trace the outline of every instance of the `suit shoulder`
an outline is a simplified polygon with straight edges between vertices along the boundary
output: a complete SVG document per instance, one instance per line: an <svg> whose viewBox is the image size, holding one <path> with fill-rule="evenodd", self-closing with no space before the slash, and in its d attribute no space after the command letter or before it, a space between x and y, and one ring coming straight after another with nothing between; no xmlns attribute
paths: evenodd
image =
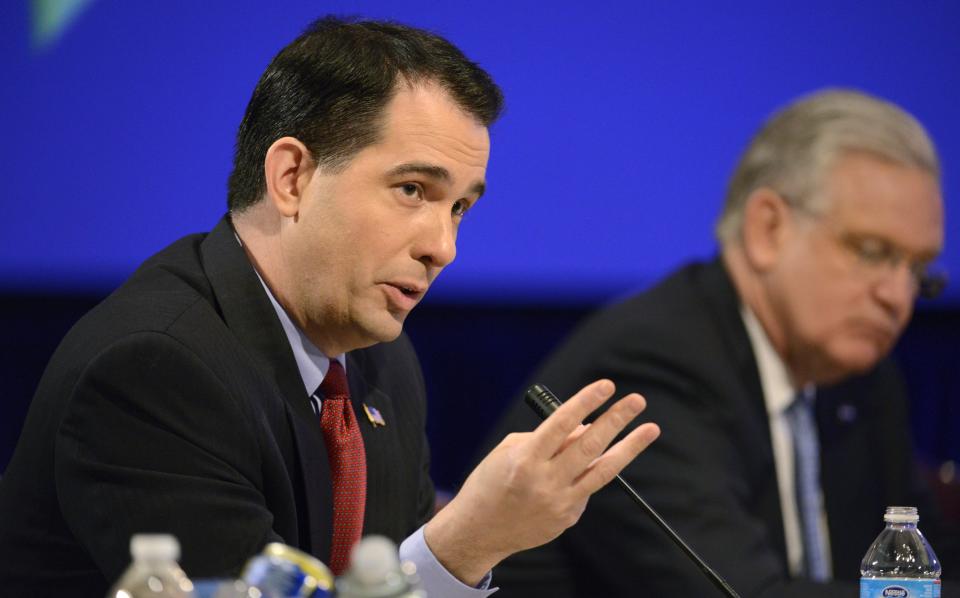
<svg viewBox="0 0 960 598"><path fill-rule="evenodd" d="M703 334L713 327L713 310L710 304L711 300L699 281L703 264L692 264L674 272L651 288L605 308L586 319L573 334L572 342L584 345L593 350L600 350L604 347L615 347L625 344L634 348L647 347L653 351L656 347L675 347L678 343L683 344L701 342Z"/></svg>
<svg viewBox="0 0 960 598"><path fill-rule="evenodd" d="M205 300L209 303L213 303L213 294L205 275L198 248L204 235L193 235L177 241L144 262L128 280L86 316L93 319L109 319L113 326L152 329L164 329L196 301Z"/></svg>
<svg viewBox="0 0 960 598"><path fill-rule="evenodd" d="M749 351L748 341L737 311L735 295L726 288L719 264L691 264L676 271L650 289L600 311L583 322L544 363L538 373L539 379L565 393L573 392L587 382L603 377L612 378L620 387L647 392L654 386L674 389L675 393L698 397L719 387L731 387L745 351Z"/></svg>
<svg viewBox="0 0 960 598"><path fill-rule="evenodd" d="M51 365L70 367L70 362L84 362L104 348L127 336L142 332L162 332L173 335L185 333L191 326L175 326L186 316L198 325L204 327L222 325L211 289L204 275L198 248L203 235L195 235L179 240L145 261L131 277L99 304L77 321L64 338L51 361Z"/></svg>

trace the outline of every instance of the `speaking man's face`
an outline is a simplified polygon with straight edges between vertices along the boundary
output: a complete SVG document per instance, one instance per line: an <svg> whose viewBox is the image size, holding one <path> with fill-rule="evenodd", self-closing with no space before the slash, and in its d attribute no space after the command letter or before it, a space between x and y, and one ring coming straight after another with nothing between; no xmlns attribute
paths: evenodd
<svg viewBox="0 0 960 598"><path fill-rule="evenodd" d="M803 364L802 370L815 372L817 381L831 381L870 368L890 350L910 318L918 289L916 278L941 251L943 243L943 209L937 180L924 170L898 165L866 153L850 153L838 159L823 183L823 212L811 215L792 209L790 230L770 279L776 316L784 333L788 361Z"/></svg>
<svg viewBox="0 0 960 598"><path fill-rule="evenodd" d="M334 173L318 169L313 172L302 207L282 248L293 279L286 293L287 307L313 340L336 339L335 345L347 350L396 339L409 312L416 306L443 268L455 259L457 232L465 213L476 203L483 191L490 144L487 129L463 110L438 86L427 83L411 86L403 82L385 109L380 140L358 152L344 168Z"/></svg>

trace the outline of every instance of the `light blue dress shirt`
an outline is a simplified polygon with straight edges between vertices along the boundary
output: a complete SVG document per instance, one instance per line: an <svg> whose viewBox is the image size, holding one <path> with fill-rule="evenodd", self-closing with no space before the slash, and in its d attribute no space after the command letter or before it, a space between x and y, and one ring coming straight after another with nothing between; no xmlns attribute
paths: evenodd
<svg viewBox="0 0 960 598"><path fill-rule="evenodd" d="M482 598L492 594L498 589L489 587L493 576L489 571L476 588L465 585L444 568L432 552L425 541L423 526L402 542L399 550L400 560L415 563L423 588L430 597L447 598ZM307 395L311 395L320 385L329 368L330 358L322 353L291 320L262 279L259 279L276 312L293 352ZM346 369L345 353L334 357ZM322 406L315 403L314 410L319 413Z"/></svg>

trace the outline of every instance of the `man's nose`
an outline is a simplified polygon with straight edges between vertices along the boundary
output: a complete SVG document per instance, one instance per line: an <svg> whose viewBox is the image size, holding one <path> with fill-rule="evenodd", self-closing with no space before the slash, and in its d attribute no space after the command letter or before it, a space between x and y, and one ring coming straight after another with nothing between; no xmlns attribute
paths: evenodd
<svg viewBox="0 0 960 598"><path fill-rule="evenodd" d="M908 261L904 260L895 265L880 279L875 288L875 294L878 299L885 307L898 321L910 315L919 290L919 282L915 276Z"/></svg>
<svg viewBox="0 0 960 598"><path fill-rule="evenodd" d="M439 201L436 208L426 220L415 248L415 257L426 265L441 268L451 263L456 258L456 248L457 228L450 211L449 207Z"/></svg>

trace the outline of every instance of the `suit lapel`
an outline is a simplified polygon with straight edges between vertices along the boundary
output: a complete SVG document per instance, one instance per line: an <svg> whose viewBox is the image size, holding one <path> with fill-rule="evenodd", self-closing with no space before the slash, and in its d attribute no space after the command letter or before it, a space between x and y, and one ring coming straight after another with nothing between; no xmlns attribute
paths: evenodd
<svg viewBox="0 0 960 598"><path fill-rule="evenodd" d="M751 483L756 489L753 499L755 508L766 524L786 570L786 545L780 499L766 407L758 368L751 344L740 313L741 304L735 289L721 261L718 259L703 268L700 283L713 315L712 321L719 323L721 336L727 348L733 375L729 381L730 387L737 389L734 394L743 400L736 410L737 415L745 410L749 418L736 423L743 431L741 438L742 453Z"/></svg>
<svg viewBox="0 0 960 598"><path fill-rule="evenodd" d="M408 456L420 452L414 445L418 440L402 423L403 418L397 411L401 406L389 395L377 386L378 375L391 366L378 359L371 350L360 350L349 353L347 372L352 401L364 442L367 464L367 496L365 512L364 533L385 535L398 541L410 533L411 517L406 514L417 513L415 494L406 490L418 487L418 470L411 471ZM364 406L377 409L386 425L375 427L365 411Z"/></svg>
<svg viewBox="0 0 960 598"><path fill-rule="evenodd" d="M381 529L383 522L379 520L378 514L391 511L376 502L389 494L384 487L384 472L391 462L385 453L390 450L390 438L397 427L391 402L388 396L375 387L367 378L367 355L362 351L356 351L348 354L348 380L351 392L351 398L363 439L367 463L367 501L365 510L364 533L383 533ZM374 408L381 413L387 425L382 427L374 427L365 410L365 406ZM395 425L390 425L391 420Z"/></svg>
<svg viewBox="0 0 960 598"><path fill-rule="evenodd" d="M286 409L289 428L278 432L285 435L291 431L297 454L295 467L300 475L291 472L291 478L302 482L300 488L296 488L300 510L305 510L306 516L298 514L301 532L300 545L324 561L328 560L332 527L332 493L330 472L325 446L317 417L312 410L290 346L274 309L235 234L227 216L223 218L203 242L201 248L203 265L226 323L252 357L266 377L274 382Z"/></svg>

